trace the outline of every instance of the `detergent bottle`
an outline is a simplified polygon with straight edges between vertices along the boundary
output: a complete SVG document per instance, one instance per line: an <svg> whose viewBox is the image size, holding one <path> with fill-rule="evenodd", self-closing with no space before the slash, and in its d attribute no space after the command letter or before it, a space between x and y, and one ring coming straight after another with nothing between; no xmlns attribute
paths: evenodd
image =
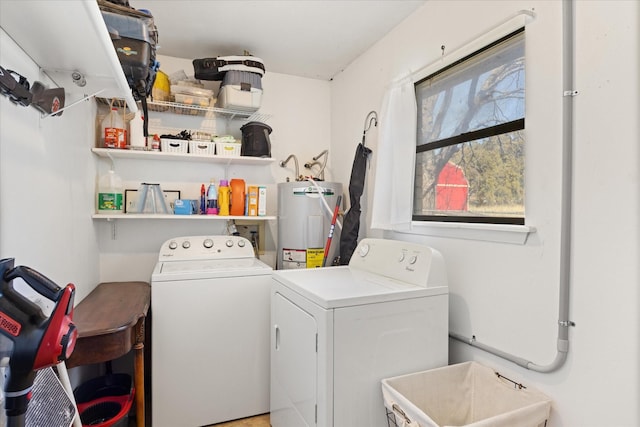
<svg viewBox="0 0 640 427"><path fill-rule="evenodd" d="M201 185L200 194L200 214L206 214L206 192L205 185L203 184Z"/></svg>
<svg viewBox="0 0 640 427"><path fill-rule="evenodd" d="M230 214L229 208L230 198L230 189L228 185L228 180L220 180L218 192L218 201L219 215L226 216Z"/></svg>
<svg viewBox="0 0 640 427"><path fill-rule="evenodd" d="M207 207L206 214L211 215L218 215L218 196L215 184L215 180L211 179L207 192Z"/></svg>
<svg viewBox="0 0 640 427"><path fill-rule="evenodd" d="M241 216L245 215L245 181L242 179L237 179L233 178L235 179L231 179L230 186L231 187L230 214L234 216Z"/></svg>

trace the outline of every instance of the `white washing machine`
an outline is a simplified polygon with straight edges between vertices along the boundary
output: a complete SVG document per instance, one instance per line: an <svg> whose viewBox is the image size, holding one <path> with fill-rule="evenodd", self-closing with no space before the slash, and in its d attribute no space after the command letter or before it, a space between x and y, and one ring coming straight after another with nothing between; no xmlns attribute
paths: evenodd
<svg viewBox="0 0 640 427"><path fill-rule="evenodd" d="M154 427L196 427L269 412L269 335L271 267L256 259L250 242L242 237L232 236L191 236L171 239L163 244L151 280L151 315L152 423Z"/></svg>
<svg viewBox="0 0 640 427"><path fill-rule="evenodd" d="M271 295L271 427L387 427L381 388L381 379L447 365L448 361L448 288L444 262L440 253L429 247L398 241L375 239L362 239L348 265L307 270L290 270L274 271Z"/></svg>

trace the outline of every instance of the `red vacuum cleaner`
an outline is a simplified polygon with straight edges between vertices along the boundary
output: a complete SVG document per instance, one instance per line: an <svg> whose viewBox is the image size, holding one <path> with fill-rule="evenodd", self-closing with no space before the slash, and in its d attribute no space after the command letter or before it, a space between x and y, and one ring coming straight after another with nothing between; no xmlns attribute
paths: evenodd
<svg viewBox="0 0 640 427"><path fill-rule="evenodd" d="M75 288L72 283L62 288L35 270L25 266L14 267L14 258L0 259L0 334L12 342L11 354L3 355L9 357L9 373L5 381L5 409L7 420L6 427L23 427L35 377L38 370L53 366L68 359L74 350L78 331L72 322ZM36 292L54 303L51 315L46 315L41 307L14 289L13 279L21 279Z"/></svg>

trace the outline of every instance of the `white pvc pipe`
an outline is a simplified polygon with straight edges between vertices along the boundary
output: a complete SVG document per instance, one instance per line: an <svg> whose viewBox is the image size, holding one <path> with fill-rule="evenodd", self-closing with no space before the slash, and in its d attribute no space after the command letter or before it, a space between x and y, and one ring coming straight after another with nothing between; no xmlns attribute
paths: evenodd
<svg viewBox="0 0 640 427"><path fill-rule="evenodd" d="M320 195L320 199L325 209L328 213L331 218L332 218L334 209L331 208L323 196L324 191L311 177L307 177L306 180L310 182L316 189ZM336 220L336 224L340 230L342 230L342 226L341 222L337 219Z"/></svg>

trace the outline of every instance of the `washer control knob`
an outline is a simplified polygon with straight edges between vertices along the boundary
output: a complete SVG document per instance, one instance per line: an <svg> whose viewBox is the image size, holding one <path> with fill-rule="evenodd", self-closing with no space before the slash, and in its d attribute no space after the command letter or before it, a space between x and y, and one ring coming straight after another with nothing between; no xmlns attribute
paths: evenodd
<svg viewBox="0 0 640 427"><path fill-rule="evenodd" d="M170 248L168 249L175 250L178 246L178 245L175 241L171 241L168 246Z"/></svg>
<svg viewBox="0 0 640 427"><path fill-rule="evenodd" d="M182 243L182 247L185 249L189 249L190 247L191 246L189 241L185 241Z"/></svg>
<svg viewBox="0 0 640 427"><path fill-rule="evenodd" d="M403 252L401 252L397 259L398 262L402 262L405 258L405 253Z"/></svg>
<svg viewBox="0 0 640 427"><path fill-rule="evenodd" d="M233 241L230 239L226 241L226 246L228 247L232 247L233 245Z"/></svg>
<svg viewBox="0 0 640 427"><path fill-rule="evenodd" d="M417 256L413 255L415 256L411 256L409 260L409 264L415 264L417 261Z"/></svg>
<svg viewBox="0 0 640 427"><path fill-rule="evenodd" d="M208 238L203 241L203 246L206 248L212 248L214 244L213 240Z"/></svg>
<svg viewBox="0 0 640 427"><path fill-rule="evenodd" d="M241 248L245 246L245 241L243 240L239 240L237 244L238 244L239 248L240 246Z"/></svg>
<svg viewBox="0 0 640 427"><path fill-rule="evenodd" d="M359 249L359 254L361 257L365 257L369 252L370 248L368 244L362 244Z"/></svg>

